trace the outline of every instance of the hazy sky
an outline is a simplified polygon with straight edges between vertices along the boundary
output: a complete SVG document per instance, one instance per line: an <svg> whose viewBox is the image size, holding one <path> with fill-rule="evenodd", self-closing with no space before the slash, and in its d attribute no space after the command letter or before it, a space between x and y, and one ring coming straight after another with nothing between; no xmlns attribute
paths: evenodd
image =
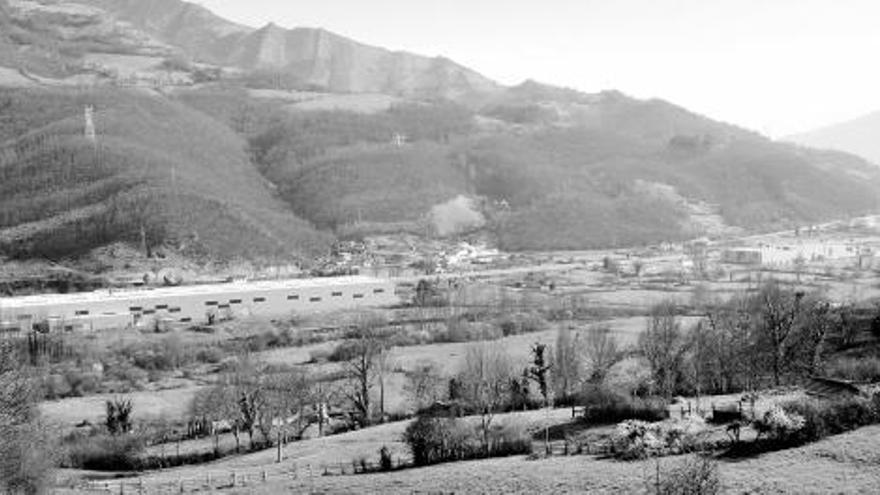
<svg viewBox="0 0 880 495"><path fill-rule="evenodd" d="M880 109L880 0L389 0L200 0L201 4L230 19L256 27L271 21L286 27L321 27L366 43L428 55L444 55L505 84L516 84L528 78L587 91L617 89L637 97L660 97L715 118L779 136L853 118Z"/></svg>

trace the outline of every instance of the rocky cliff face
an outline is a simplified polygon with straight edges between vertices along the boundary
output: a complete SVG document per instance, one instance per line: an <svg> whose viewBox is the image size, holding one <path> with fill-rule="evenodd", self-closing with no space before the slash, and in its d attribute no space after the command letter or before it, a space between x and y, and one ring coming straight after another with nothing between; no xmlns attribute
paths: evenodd
<svg viewBox="0 0 880 495"><path fill-rule="evenodd" d="M493 91L499 88L495 83L480 75L447 59L425 57L403 52L395 52L362 44L322 29L300 28L289 30L271 24L244 37L226 61L227 65L256 70L279 70L293 75L304 84L340 92L370 92L400 95L418 95L454 98L468 93Z"/></svg>
<svg viewBox="0 0 880 495"><path fill-rule="evenodd" d="M227 21L199 6L178 0L78 0L83 3L102 8L118 19L129 23L166 43L179 48L197 60L249 70L271 71L281 73L302 84L334 92L379 93L454 98L467 94L491 92L499 88L497 84L475 72L446 59L432 58L365 45L322 29L303 28L287 29L271 24L257 30Z"/></svg>

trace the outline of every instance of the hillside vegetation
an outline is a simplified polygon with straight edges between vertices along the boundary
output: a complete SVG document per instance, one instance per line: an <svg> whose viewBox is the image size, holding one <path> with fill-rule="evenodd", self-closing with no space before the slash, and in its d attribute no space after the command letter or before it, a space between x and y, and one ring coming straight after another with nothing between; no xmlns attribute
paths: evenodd
<svg viewBox="0 0 880 495"><path fill-rule="evenodd" d="M710 120L661 101L637 101L616 93L581 96L532 84L510 90L511 94L476 108L425 102L377 113L286 111L248 125L251 149L264 175L276 184L296 213L330 230L356 221L393 222L419 219L433 205L461 194L486 198L486 205L508 205L507 209L490 208L491 226L504 248L517 250L601 247L668 241L703 235L690 221L690 203L712 204L728 225L753 229L767 229L872 211L877 205L878 172L856 157L801 149L768 140L754 133ZM669 194L646 194L644 183L673 191ZM407 136L401 147L390 142L395 133ZM494 121L492 128L479 124L480 119Z"/></svg>
<svg viewBox="0 0 880 495"><path fill-rule="evenodd" d="M80 255L89 249L117 241L146 242L148 248L166 245L199 253L206 252L224 257L245 256L254 258L284 255L310 254L323 247L327 238L293 215L272 194L245 154L243 141L224 125L188 108L163 98L136 91L102 89L98 91L79 92L58 90L0 90L0 104L4 109L0 123L0 154L2 158L0 189L0 253L14 257ZM83 137L83 105L95 105L98 140L95 146Z"/></svg>
<svg viewBox="0 0 880 495"><path fill-rule="evenodd" d="M176 0L82 0L60 3L0 0L0 76L25 89L0 89L0 255L19 258L76 256L117 241L226 257L308 256L321 252L335 235L399 228L418 233L433 208L460 196L473 201L502 248L510 250L575 249L654 243L712 234L695 217L720 218L713 228L775 229L876 211L880 170L855 156L776 143L750 131L710 119L661 100L637 100L615 91L589 94L530 81L507 89L453 62L370 47L320 29L284 29L273 25L257 30L226 21L200 6ZM90 103L97 107L98 144L83 139L82 108ZM141 56L130 78L113 72L126 62L120 53ZM335 97L334 110L292 102ZM368 112L358 111L359 99L387 97ZM119 90L120 85L139 85L142 89Z"/></svg>

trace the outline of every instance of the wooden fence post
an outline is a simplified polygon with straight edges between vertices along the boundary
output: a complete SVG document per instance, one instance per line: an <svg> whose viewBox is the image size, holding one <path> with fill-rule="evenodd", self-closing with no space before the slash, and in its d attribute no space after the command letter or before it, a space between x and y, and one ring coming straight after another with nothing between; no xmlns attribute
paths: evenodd
<svg viewBox="0 0 880 495"><path fill-rule="evenodd" d="M283 449L281 433L280 428L277 434L277 450L276 463L281 463L283 458Z"/></svg>

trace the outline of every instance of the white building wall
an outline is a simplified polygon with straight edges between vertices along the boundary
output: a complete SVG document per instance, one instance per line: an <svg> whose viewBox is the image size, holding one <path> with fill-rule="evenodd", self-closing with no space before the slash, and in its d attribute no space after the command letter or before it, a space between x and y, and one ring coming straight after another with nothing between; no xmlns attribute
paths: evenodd
<svg viewBox="0 0 880 495"><path fill-rule="evenodd" d="M210 286L179 287L136 291L111 292L105 291L83 294L38 296L0 299L0 331L18 329L25 331L31 329L35 323L49 322L51 327L60 327L67 330L97 330L122 328L133 325L143 327L160 323L202 324L230 317L252 316L279 317L296 314L332 311L360 307L376 307L393 305L399 302L392 281L362 277L292 280L287 282L222 284Z"/></svg>

